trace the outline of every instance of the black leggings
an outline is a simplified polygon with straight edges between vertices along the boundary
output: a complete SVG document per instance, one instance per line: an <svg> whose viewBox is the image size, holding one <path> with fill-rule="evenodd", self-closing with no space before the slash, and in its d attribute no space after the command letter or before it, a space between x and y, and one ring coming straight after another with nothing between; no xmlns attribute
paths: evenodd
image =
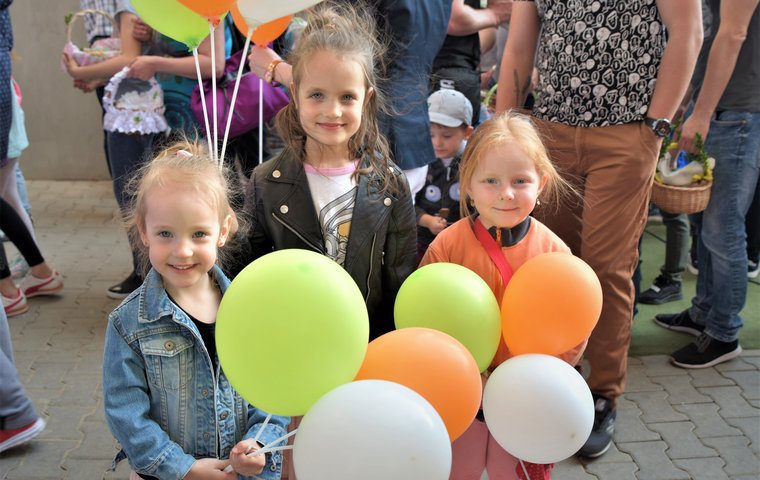
<svg viewBox="0 0 760 480"><path fill-rule="evenodd" d="M15 210L0 196L0 228L10 240L17 247L29 266L35 266L45 262L38 248L34 239L24 223ZM11 274L4 247L0 241L0 279L8 278Z"/></svg>

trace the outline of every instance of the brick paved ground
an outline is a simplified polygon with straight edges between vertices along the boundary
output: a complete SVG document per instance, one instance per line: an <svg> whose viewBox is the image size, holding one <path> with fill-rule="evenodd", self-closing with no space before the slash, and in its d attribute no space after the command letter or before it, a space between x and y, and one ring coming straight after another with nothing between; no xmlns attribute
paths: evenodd
<svg viewBox="0 0 760 480"><path fill-rule="evenodd" d="M0 455L0 479L127 479L129 471L123 463L116 472L107 472L117 448L105 424L100 383L103 337L106 315L118 303L105 297L105 289L130 273L129 258L124 235L113 219L115 204L109 182L43 182L29 182L37 233L44 255L65 275L66 287L62 298L32 298L30 312L10 320L18 369L24 383L49 427L33 442ZM630 359L629 386L619 409L615 445L600 459L584 464L573 458L558 465L552 477L559 480L694 479L717 480L721 479L752 480L760 479L760 351L748 351L741 358L715 368L691 371L670 367L665 355Z"/></svg>

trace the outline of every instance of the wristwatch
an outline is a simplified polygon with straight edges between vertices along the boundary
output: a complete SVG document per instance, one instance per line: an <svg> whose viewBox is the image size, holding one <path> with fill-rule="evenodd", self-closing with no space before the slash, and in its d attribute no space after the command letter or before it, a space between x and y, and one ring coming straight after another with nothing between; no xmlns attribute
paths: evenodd
<svg viewBox="0 0 760 480"><path fill-rule="evenodd" d="M650 128L651 128L655 135L662 138L666 137L670 134L671 126L671 121L666 118L658 118L644 117L644 123Z"/></svg>

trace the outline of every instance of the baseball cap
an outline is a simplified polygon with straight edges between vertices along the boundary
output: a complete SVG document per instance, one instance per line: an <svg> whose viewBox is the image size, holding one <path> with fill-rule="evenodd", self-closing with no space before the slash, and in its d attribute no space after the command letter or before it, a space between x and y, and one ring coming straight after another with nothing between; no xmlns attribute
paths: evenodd
<svg viewBox="0 0 760 480"><path fill-rule="evenodd" d="M473 108L470 101L461 92L451 89L441 89L432 93L428 98L427 102L430 121L448 127L457 127L463 124L471 126L473 112Z"/></svg>

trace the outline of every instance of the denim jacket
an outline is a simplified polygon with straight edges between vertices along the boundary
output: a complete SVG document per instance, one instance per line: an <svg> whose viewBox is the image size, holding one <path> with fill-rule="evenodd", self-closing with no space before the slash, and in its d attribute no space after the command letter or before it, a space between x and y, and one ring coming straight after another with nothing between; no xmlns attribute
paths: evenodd
<svg viewBox="0 0 760 480"><path fill-rule="evenodd" d="M106 418L112 432L123 448L114 464L126 457L135 471L165 480L183 478L197 458L228 458L232 447L242 439L255 436L266 417L267 413L249 405L233 389L220 367L213 371L211 361L196 326L188 316L169 299L160 276L155 270L151 270L140 288L129 296L110 314L106 333L103 369L103 386ZM285 434L290 418L273 415L259 439L260 443L265 444ZM263 473L256 478L269 480L281 478L282 452L269 455ZM216 265L211 272L223 293L231 283Z"/></svg>

